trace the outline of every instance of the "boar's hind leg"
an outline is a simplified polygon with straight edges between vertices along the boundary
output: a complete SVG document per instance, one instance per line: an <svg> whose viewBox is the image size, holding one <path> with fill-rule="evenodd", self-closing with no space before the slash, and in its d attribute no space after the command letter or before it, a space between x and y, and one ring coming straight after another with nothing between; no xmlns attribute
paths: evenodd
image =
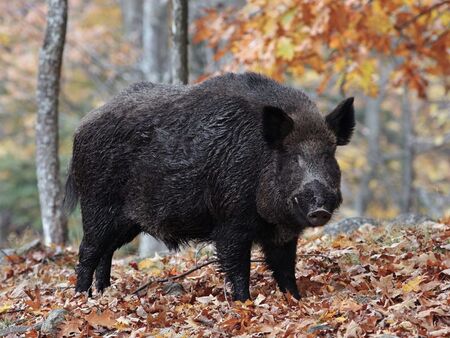
<svg viewBox="0 0 450 338"><path fill-rule="evenodd" d="M105 210L96 206L92 201L81 199L81 205L83 229L84 235L79 250L79 263L77 267L77 280L75 290L77 292L83 292L88 291L91 296L91 288L94 272L98 265L101 258L111 244L115 239L113 228L115 214L109 210Z"/></svg>
<svg viewBox="0 0 450 338"><path fill-rule="evenodd" d="M216 241L216 249L221 269L225 273L227 281L231 283L233 290L233 300L245 301L250 298L249 289L250 263L251 245L251 241L246 241L235 234L232 237L224 236Z"/></svg>
<svg viewBox="0 0 450 338"><path fill-rule="evenodd" d="M295 273L296 255L297 237L295 239L284 244L278 245L269 241L263 241L262 246L265 256L266 263L273 272L273 275L281 291L285 292L289 291L298 300L300 297L296 282Z"/></svg>
<svg viewBox="0 0 450 338"><path fill-rule="evenodd" d="M105 252L101 258L97 267L95 271L96 283L96 290L103 294L104 289L111 285L110 280L112 259L114 251L133 240L141 231L140 227L134 223L132 226L126 227L124 226L122 231L115 232L114 240L112 244L105 250Z"/></svg>
<svg viewBox="0 0 450 338"><path fill-rule="evenodd" d="M85 232L79 250L79 263L77 267L77 280L75 290L77 292L83 292L88 291L90 297L92 294L91 287L93 279L93 275L102 255L104 248L104 243L106 242L103 238L99 238L91 235Z"/></svg>

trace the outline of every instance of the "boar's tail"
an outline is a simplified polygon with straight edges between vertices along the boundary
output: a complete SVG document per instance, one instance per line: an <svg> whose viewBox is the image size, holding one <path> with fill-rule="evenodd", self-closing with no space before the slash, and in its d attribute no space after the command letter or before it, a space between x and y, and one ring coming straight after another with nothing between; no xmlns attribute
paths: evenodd
<svg viewBox="0 0 450 338"><path fill-rule="evenodd" d="M79 196L76 187L76 183L73 176L72 166L72 162L69 167L67 181L66 180L65 191L65 195L63 201L63 210L66 215L68 215L72 212L73 212L77 205Z"/></svg>

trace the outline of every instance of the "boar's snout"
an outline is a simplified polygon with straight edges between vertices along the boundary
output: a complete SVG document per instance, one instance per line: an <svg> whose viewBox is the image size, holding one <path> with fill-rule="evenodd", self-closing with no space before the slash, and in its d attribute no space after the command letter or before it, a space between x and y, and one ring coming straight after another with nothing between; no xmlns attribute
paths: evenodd
<svg viewBox="0 0 450 338"><path fill-rule="evenodd" d="M294 196L293 200L294 210L299 222L304 223L312 227L325 225L331 218L334 211L338 208L341 201L342 200L338 189L333 189L326 186L317 180L307 183L299 193Z"/></svg>
<svg viewBox="0 0 450 338"><path fill-rule="evenodd" d="M311 225L315 226L319 226L323 225L329 221L332 215L331 213L326 210L322 208L313 211L309 213L308 212L307 218Z"/></svg>
<svg viewBox="0 0 450 338"><path fill-rule="evenodd" d="M331 213L322 208L313 211L308 214L308 219L309 223L314 226L318 226L323 225L330 220L331 216Z"/></svg>

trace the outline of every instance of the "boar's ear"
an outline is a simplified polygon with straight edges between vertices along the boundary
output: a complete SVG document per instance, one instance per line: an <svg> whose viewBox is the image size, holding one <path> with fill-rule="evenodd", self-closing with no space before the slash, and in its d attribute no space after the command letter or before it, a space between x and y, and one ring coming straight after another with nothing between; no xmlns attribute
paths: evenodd
<svg viewBox="0 0 450 338"><path fill-rule="evenodd" d="M293 120L281 109L276 107L270 106L265 106L263 109L263 135L268 144L275 147L280 145L284 138L292 131L294 124Z"/></svg>
<svg viewBox="0 0 450 338"><path fill-rule="evenodd" d="M349 143L355 126L355 120L353 103L355 98L351 97L341 102L331 113L326 116L326 122L329 128L333 131L336 136L338 146L345 145Z"/></svg>

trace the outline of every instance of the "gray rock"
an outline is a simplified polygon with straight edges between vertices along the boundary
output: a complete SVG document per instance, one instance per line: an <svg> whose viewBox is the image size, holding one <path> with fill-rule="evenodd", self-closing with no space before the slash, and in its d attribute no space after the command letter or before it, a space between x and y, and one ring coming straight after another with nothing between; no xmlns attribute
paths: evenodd
<svg viewBox="0 0 450 338"><path fill-rule="evenodd" d="M414 227L428 221L433 221L430 217L423 215L411 213L407 213L405 214L401 214L387 222L387 226L392 226L396 225L401 226Z"/></svg>
<svg viewBox="0 0 450 338"><path fill-rule="evenodd" d="M378 226L381 224L374 219L370 218L360 217L353 217L351 218L347 218L335 223L330 223L324 226L323 233L328 235L335 236L341 234L349 234L357 230L365 224L369 224L374 226Z"/></svg>
<svg viewBox="0 0 450 338"><path fill-rule="evenodd" d="M50 312L45 320L30 326L11 326L1 329L0 330L0 337L12 335L17 336L18 334L22 334L31 330L35 330L40 331L40 333L47 337L57 337L57 329L58 325L64 321L68 311L64 309L55 309Z"/></svg>
<svg viewBox="0 0 450 338"><path fill-rule="evenodd" d="M65 317L68 313L68 311L64 309L55 309L50 312L47 317L42 324L41 329L41 333L45 335L53 335L56 333L58 325L64 321Z"/></svg>

